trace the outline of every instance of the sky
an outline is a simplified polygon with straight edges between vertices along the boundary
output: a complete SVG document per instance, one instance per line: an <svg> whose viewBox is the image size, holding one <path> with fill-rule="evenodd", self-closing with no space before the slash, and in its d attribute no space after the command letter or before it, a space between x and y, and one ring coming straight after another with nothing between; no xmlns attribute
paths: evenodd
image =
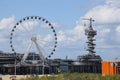
<svg viewBox="0 0 120 80"><path fill-rule="evenodd" d="M0 0L0 46L0 50L4 52L11 52L11 50L9 42L10 34L11 30L15 24L16 23L21 19L27 16L39 16L43 17L53 24L57 34L58 40L57 48L54 55L53 54L52 58L66 58L66 56L71 59L76 59L77 57L78 56L87 54L88 52L86 51L87 47L86 41L87 41L84 30L88 25L89 27L89 22L82 19L85 18L91 18L95 20L95 22L93 22L93 27L96 31L97 29L97 35L95 36L96 42L95 40L96 45L95 52L96 50L96 55L100 55L102 57L103 61L105 60L109 61L120 60L120 11L120 0L58 0L60 1L54 0L18 0L9 0L11 1L5 0ZM48 36L49 34L44 37L48 40L50 36ZM20 45L17 42L16 45ZM83 25L86 24L86 26ZM25 39L24 37L23 40Z"/></svg>

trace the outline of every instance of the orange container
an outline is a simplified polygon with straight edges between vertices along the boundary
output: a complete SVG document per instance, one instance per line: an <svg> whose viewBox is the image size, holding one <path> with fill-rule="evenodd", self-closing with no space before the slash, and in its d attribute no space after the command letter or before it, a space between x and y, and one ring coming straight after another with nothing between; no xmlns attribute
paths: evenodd
<svg viewBox="0 0 120 80"><path fill-rule="evenodd" d="M120 76L120 62L109 62L103 61L102 64L102 74L103 76L110 75L118 75L119 74Z"/></svg>

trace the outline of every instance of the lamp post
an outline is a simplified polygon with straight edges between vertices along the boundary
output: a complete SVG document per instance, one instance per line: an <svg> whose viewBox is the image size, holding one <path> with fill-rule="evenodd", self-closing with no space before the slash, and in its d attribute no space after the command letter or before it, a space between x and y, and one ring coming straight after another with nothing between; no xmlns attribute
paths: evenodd
<svg viewBox="0 0 120 80"><path fill-rule="evenodd" d="M15 70L14 74L16 77L16 53L15 56L15 60L14 64Z"/></svg>
<svg viewBox="0 0 120 80"><path fill-rule="evenodd" d="M44 58L43 60L43 68L42 72L43 72L42 74L44 75L44 67L45 67L44 62Z"/></svg>

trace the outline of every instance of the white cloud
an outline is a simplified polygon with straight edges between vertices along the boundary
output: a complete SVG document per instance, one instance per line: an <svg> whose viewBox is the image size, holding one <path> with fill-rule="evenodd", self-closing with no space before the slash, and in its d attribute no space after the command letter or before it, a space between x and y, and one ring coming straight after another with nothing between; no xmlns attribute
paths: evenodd
<svg viewBox="0 0 120 80"><path fill-rule="evenodd" d="M4 18L0 20L0 43L6 43L6 40L7 42L9 38L7 37L10 33L11 28L12 28L15 21L15 17L13 15L12 17Z"/></svg>
<svg viewBox="0 0 120 80"><path fill-rule="evenodd" d="M120 0L106 0L107 5L109 5L113 7L118 7L119 9L120 5Z"/></svg>
<svg viewBox="0 0 120 80"><path fill-rule="evenodd" d="M120 25L118 25L115 29L116 33L114 33L114 38L115 36L114 41L116 41L118 43L120 43Z"/></svg>
<svg viewBox="0 0 120 80"><path fill-rule="evenodd" d="M120 46L118 45L107 45L103 46L99 46L98 48L105 49L111 49L120 48Z"/></svg>
<svg viewBox="0 0 120 80"><path fill-rule="evenodd" d="M0 36L0 43L6 42L8 39L7 39L2 36Z"/></svg>
<svg viewBox="0 0 120 80"><path fill-rule="evenodd" d="M52 36L49 34L46 36L44 36L46 37L42 40L50 42L52 40Z"/></svg>
<svg viewBox="0 0 120 80"><path fill-rule="evenodd" d="M13 16L8 18L2 18L4 19L0 20L0 29L3 29L7 27L8 29L12 24L13 26L14 20L15 22L15 17Z"/></svg>
<svg viewBox="0 0 120 80"><path fill-rule="evenodd" d="M120 4L120 1L116 0L115 1L113 0L109 0L111 1L107 0L105 5L99 6L97 6L91 10L88 11L84 17L89 18L91 17L96 20L96 23L103 24L115 23L113 24L118 23L120 22L120 16L119 18L120 14L120 8L112 6L110 5L114 4L112 5L119 4Z"/></svg>
<svg viewBox="0 0 120 80"><path fill-rule="evenodd" d="M99 35L104 36L105 36L111 32L111 29L107 28L101 28L103 29L99 30Z"/></svg>
<svg viewBox="0 0 120 80"><path fill-rule="evenodd" d="M84 27L79 25L77 25L72 29L64 31L59 31L58 34L58 40L59 42L66 41L70 43L74 41L74 42L78 40L83 39L84 35Z"/></svg>
<svg viewBox="0 0 120 80"><path fill-rule="evenodd" d="M76 35L82 35L80 33L82 33L83 35L84 29L84 27L79 25L77 25L71 32Z"/></svg>
<svg viewBox="0 0 120 80"><path fill-rule="evenodd" d="M72 41L76 41L84 38L84 27L78 24L73 28L73 29L68 32L72 35L73 35L72 40Z"/></svg>
<svg viewBox="0 0 120 80"><path fill-rule="evenodd" d="M116 31L120 33L120 26L119 24L116 28Z"/></svg>
<svg viewBox="0 0 120 80"><path fill-rule="evenodd" d="M8 17L0 19L0 43L1 47L0 45L0 50L6 51L10 51L12 50L8 50L10 49L9 45L10 47L9 40L10 31L13 26L15 21L15 17L13 16L10 17Z"/></svg>
<svg viewBox="0 0 120 80"><path fill-rule="evenodd" d="M59 23L53 22L51 23L54 28L57 28L61 26ZM41 28L49 28L51 27L47 25L49 24L44 24L46 23L40 25Z"/></svg>
<svg viewBox="0 0 120 80"><path fill-rule="evenodd" d="M61 26L60 24L56 22L52 22L51 24L52 24L54 28L57 28Z"/></svg>
<svg viewBox="0 0 120 80"><path fill-rule="evenodd" d="M66 40L66 36L64 32L63 31L59 31L58 34L57 38L58 36L58 42L61 42Z"/></svg>

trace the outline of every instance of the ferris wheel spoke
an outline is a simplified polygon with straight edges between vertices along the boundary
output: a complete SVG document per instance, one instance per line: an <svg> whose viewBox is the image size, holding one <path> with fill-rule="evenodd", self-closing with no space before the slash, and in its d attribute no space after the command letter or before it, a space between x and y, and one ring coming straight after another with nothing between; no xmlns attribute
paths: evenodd
<svg viewBox="0 0 120 80"><path fill-rule="evenodd" d="M47 41L42 39L38 39L39 42L43 44L46 43L50 43L50 41Z"/></svg>
<svg viewBox="0 0 120 80"><path fill-rule="evenodd" d="M54 45L50 45L53 43L43 40L38 40L38 43L42 45L40 46L46 47L48 48L49 47Z"/></svg>
<svg viewBox="0 0 120 80"><path fill-rule="evenodd" d="M36 41L40 44L42 45L39 45L41 49L46 50L44 51L48 51L45 49L43 49L43 47L48 49L48 50L52 50L53 49L49 47L51 47L54 46L49 43L46 44L46 43L40 41Z"/></svg>
<svg viewBox="0 0 120 80"><path fill-rule="evenodd" d="M32 29L33 32L37 32L35 30L37 26L33 26L35 27ZM35 24L35 19L33 19L33 24ZM28 23L29 25L31 24L29 23ZM36 33L32 34L34 35ZM37 28L37 30L38 30L38 29Z"/></svg>
<svg viewBox="0 0 120 80"><path fill-rule="evenodd" d="M30 28L31 27L30 22L29 20L27 23L27 24ZM31 35L33 36L34 34L34 30L32 34L31 31L28 30ZM34 18L33 20L33 25L34 23ZM32 27L32 31L35 27L35 25L33 29Z"/></svg>
<svg viewBox="0 0 120 80"><path fill-rule="evenodd" d="M45 48L44 48L39 45L41 49L44 54L44 55L48 55L48 53L46 51L50 52Z"/></svg>
<svg viewBox="0 0 120 80"><path fill-rule="evenodd" d="M32 48L33 42L31 42L28 46L28 48L27 48L21 61L24 62L26 59L29 53L31 46Z"/></svg>
<svg viewBox="0 0 120 80"><path fill-rule="evenodd" d="M23 33L27 33L28 36L31 37L29 36L33 34L27 29L25 25L22 24L25 23L21 20L17 23L16 24L13 28L11 34L12 37L14 31L17 30L16 33L22 32Z"/></svg>
<svg viewBox="0 0 120 80"><path fill-rule="evenodd" d="M31 37L31 35L27 32L26 31L24 35L23 34L19 34L16 36L20 37L21 36L22 38L26 33L26 37ZM23 31L22 31L18 28L16 28L17 31L15 32L21 33L23 33ZM18 32L18 31L19 31L20 32ZM20 36L18 36L18 35L19 35Z"/></svg>
<svg viewBox="0 0 120 80"><path fill-rule="evenodd" d="M41 50L44 52L44 54L46 54L47 56L46 56L46 59L49 58L53 55L53 51L55 50L55 48L53 49L53 45L52 45L50 43L46 45L43 44L43 47L41 47L39 44L40 48L41 48ZM52 51L50 54L47 54L49 52ZM37 41L40 42L41 45L42 45L40 41ZM43 48L44 47L44 48Z"/></svg>
<svg viewBox="0 0 120 80"><path fill-rule="evenodd" d="M19 24L23 27L21 28L25 28L24 29L30 37L31 36L34 34L32 33L26 28L27 27L22 24L24 23ZM28 24L29 22L25 22ZM26 25L28 26L30 25Z"/></svg>

